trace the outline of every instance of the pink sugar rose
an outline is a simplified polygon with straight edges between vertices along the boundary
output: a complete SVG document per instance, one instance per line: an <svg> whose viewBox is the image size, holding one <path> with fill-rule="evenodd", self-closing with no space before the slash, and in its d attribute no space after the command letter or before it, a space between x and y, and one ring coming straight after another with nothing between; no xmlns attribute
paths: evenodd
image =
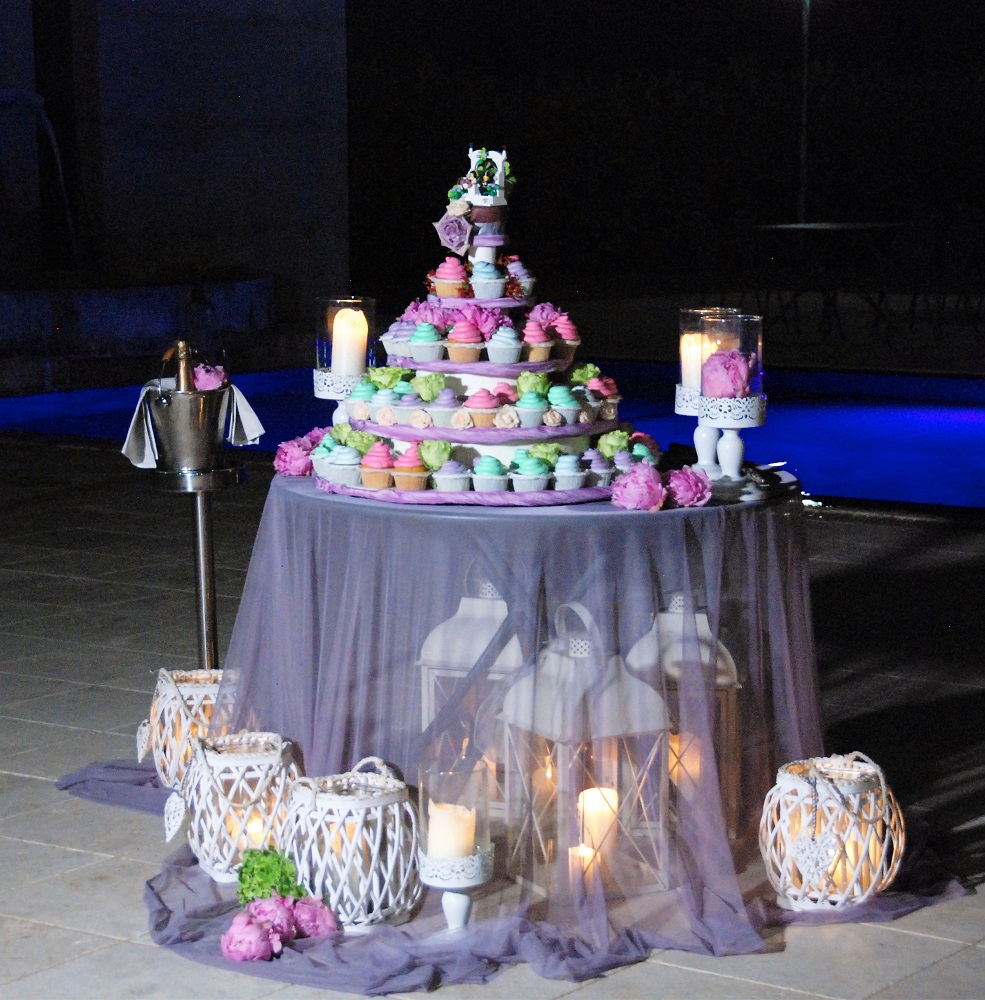
<svg viewBox="0 0 985 1000"><path fill-rule="evenodd" d="M282 442L278 447L273 463L276 472L288 476L303 476L310 475L312 471L312 465L310 457L312 446L306 438L299 437L290 441Z"/></svg>
<svg viewBox="0 0 985 1000"><path fill-rule="evenodd" d="M712 496L712 485L710 479L704 471L695 469L685 465L682 469L669 472L665 477L665 484L667 488L670 502L668 506L687 507L693 507L704 506Z"/></svg>
<svg viewBox="0 0 985 1000"><path fill-rule="evenodd" d="M280 941L285 942L291 941L296 936L295 921L292 911L293 901L273 893L269 898L256 898L250 901L246 908L246 913L255 923L279 936Z"/></svg>
<svg viewBox="0 0 985 1000"><path fill-rule="evenodd" d="M545 328L551 325L560 315L560 311L551 303L544 302L538 304L532 308L529 314L529 319L541 324Z"/></svg>
<svg viewBox="0 0 985 1000"><path fill-rule="evenodd" d="M247 913L239 912L234 916L231 926L220 938L221 953L228 959L235 961L246 961L269 960L281 950L281 942L275 933L276 949L270 933L251 919Z"/></svg>
<svg viewBox="0 0 985 1000"><path fill-rule="evenodd" d="M747 356L737 349L712 353L703 364L701 372L701 393L705 396L719 398L743 398L749 395L750 387L750 363L754 356Z"/></svg>
<svg viewBox="0 0 985 1000"><path fill-rule="evenodd" d="M198 391L207 391L221 388L226 382L226 375L223 366L213 367L205 364L201 364L195 367L193 375L194 388Z"/></svg>
<svg viewBox="0 0 985 1000"><path fill-rule="evenodd" d="M336 934L339 928L334 916L328 908L321 900L309 896L298 900L294 905L293 913L298 937L317 938Z"/></svg>
<svg viewBox="0 0 985 1000"><path fill-rule="evenodd" d="M638 463L616 478L612 485L612 504L625 509L655 511L660 509L664 502L667 492L662 483L660 475L654 467L644 463Z"/></svg>

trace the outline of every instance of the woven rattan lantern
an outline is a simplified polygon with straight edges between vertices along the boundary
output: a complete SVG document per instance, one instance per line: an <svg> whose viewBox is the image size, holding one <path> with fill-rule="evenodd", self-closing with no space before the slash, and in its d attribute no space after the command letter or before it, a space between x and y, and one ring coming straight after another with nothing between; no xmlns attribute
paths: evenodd
<svg viewBox="0 0 985 1000"><path fill-rule="evenodd" d="M294 758L294 745L276 733L242 732L200 741L196 746L180 790L169 798L165 807L165 835L170 840L180 827L186 812L191 813L187 831L188 842L204 871L217 882L235 882L245 850L275 847L285 819L287 799L291 783L300 776Z"/></svg>
<svg viewBox="0 0 985 1000"><path fill-rule="evenodd" d="M138 761L142 759L150 748L161 784L174 790L179 787L198 741L207 735L217 700L222 676L222 670L169 671L161 669L159 673L148 717L139 725L136 736Z"/></svg>
<svg viewBox="0 0 985 1000"><path fill-rule="evenodd" d="M417 811L409 800L407 786L378 758L364 758L352 772L328 777L299 778L292 784L278 847L296 862L299 880L313 896L321 898L347 930L365 929L382 922L396 923L407 919L422 894L417 865ZM364 769L374 767L376 774Z"/></svg>
<svg viewBox="0 0 985 1000"><path fill-rule="evenodd" d="M600 633L583 605L561 605L555 617L556 638L541 655L535 667L519 676L505 694L501 717L507 725L509 797L508 801L509 871L539 894L546 894L559 877L569 879L574 895L581 893L583 880L619 873L619 881L648 891L668 888L668 714L661 694L630 673L618 656L606 660ZM567 623L573 618L580 620L573 628Z"/></svg>
<svg viewBox="0 0 985 1000"><path fill-rule="evenodd" d="M861 903L890 885L900 866L905 843L903 816L879 766L857 751L846 756L821 757L786 764L778 770L777 783L766 796L760 829L760 847L771 883L777 891L780 905L793 910L818 910L839 909Z"/></svg>

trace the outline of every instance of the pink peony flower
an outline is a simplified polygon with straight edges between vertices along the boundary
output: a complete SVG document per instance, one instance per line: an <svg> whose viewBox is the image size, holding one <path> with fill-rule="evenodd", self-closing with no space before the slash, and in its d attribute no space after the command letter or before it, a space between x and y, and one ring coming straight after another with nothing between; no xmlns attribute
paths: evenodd
<svg viewBox="0 0 985 1000"><path fill-rule="evenodd" d="M278 447L273 463L276 472L288 476L303 476L310 475L312 471L312 465L310 457L312 446L306 438L299 437L290 441L282 442Z"/></svg>
<svg viewBox="0 0 985 1000"><path fill-rule="evenodd" d="M201 364L195 367L193 375L194 388L198 391L206 391L221 388L226 382L226 375L223 366L213 367L205 364Z"/></svg>
<svg viewBox="0 0 985 1000"><path fill-rule="evenodd" d="M309 896L298 900L294 905L293 915L297 931L298 937L316 938L332 935L338 932L338 925L332 913L322 901Z"/></svg>
<svg viewBox="0 0 985 1000"><path fill-rule="evenodd" d="M662 484L660 475L653 466L643 463L638 463L616 478L612 485L612 504L625 509L655 511L660 509L664 502L667 492Z"/></svg>
<svg viewBox="0 0 985 1000"><path fill-rule="evenodd" d="M719 398L743 398L749 395L750 385L750 364L751 358L737 349L712 353L702 366L701 377L701 393L705 396Z"/></svg>
<svg viewBox="0 0 985 1000"><path fill-rule="evenodd" d="M540 324L545 328L551 325L560 315L560 311L551 303L544 302L538 304L531 309L528 318Z"/></svg>
<svg viewBox="0 0 985 1000"><path fill-rule="evenodd" d="M684 507L704 506L712 496L712 484L705 471L693 469L689 466L685 466L681 469L669 472L665 477L665 483L673 506Z"/></svg>
<svg viewBox="0 0 985 1000"><path fill-rule="evenodd" d="M234 961L246 961L269 960L282 949L279 936L275 945L266 929L253 922L247 913L239 912L233 918L231 926L220 938L221 953L227 958Z"/></svg>
<svg viewBox="0 0 985 1000"><path fill-rule="evenodd" d="M291 941L296 936L295 921L292 911L293 901L284 898L276 894L272 894L269 898L256 898L250 901L246 908L246 914L258 925L278 935L281 942Z"/></svg>
<svg viewBox="0 0 985 1000"><path fill-rule="evenodd" d="M313 427L308 433L303 436L310 443L312 448L317 447L325 436L332 429L329 427Z"/></svg>

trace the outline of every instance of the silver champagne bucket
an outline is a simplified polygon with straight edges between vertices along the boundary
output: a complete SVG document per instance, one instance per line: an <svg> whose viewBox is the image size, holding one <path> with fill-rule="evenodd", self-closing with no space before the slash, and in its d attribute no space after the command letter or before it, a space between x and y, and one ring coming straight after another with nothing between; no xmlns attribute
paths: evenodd
<svg viewBox="0 0 985 1000"><path fill-rule="evenodd" d="M168 386L173 380L162 379L160 385L148 387L145 397L145 404L149 410L158 453L158 469L174 472L204 472L223 467L227 464L222 458L224 432L226 425L232 388L229 384L217 389L202 391L179 391Z"/></svg>

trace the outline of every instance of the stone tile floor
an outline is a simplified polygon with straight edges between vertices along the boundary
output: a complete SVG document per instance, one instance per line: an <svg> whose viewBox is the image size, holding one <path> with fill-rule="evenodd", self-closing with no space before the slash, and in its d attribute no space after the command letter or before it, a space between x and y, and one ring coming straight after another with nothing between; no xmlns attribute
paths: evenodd
<svg viewBox="0 0 985 1000"><path fill-rule="evenodd" d="M197 965L156 948L149 939L141 889L168 852L158 818L78 800L53 788L56 777L92 760L133 756L135 727L146 715L157 669L196 666L191 497L160 492L106 441L0 432L3 507L0 521L0 781L0 996L13 998L238 997L324 998L342 994L289 986ZM882 764L903 804L929 820L938 852L972 885L985 878L985 679L976 595L985 565L985 517L868 507L812 511L807 524L824 713L831 749L862 749ZM449 987L441 993L454 998L730 998L985 998L985 893L978 892L889 923L800 927L771 933L766 954L715 959L668 951L584 985L542 980L523 966L509 969L485 986ZM268 456L251 454L247 484L214 496L220 645L227 643L271 472Z"/></svg>

